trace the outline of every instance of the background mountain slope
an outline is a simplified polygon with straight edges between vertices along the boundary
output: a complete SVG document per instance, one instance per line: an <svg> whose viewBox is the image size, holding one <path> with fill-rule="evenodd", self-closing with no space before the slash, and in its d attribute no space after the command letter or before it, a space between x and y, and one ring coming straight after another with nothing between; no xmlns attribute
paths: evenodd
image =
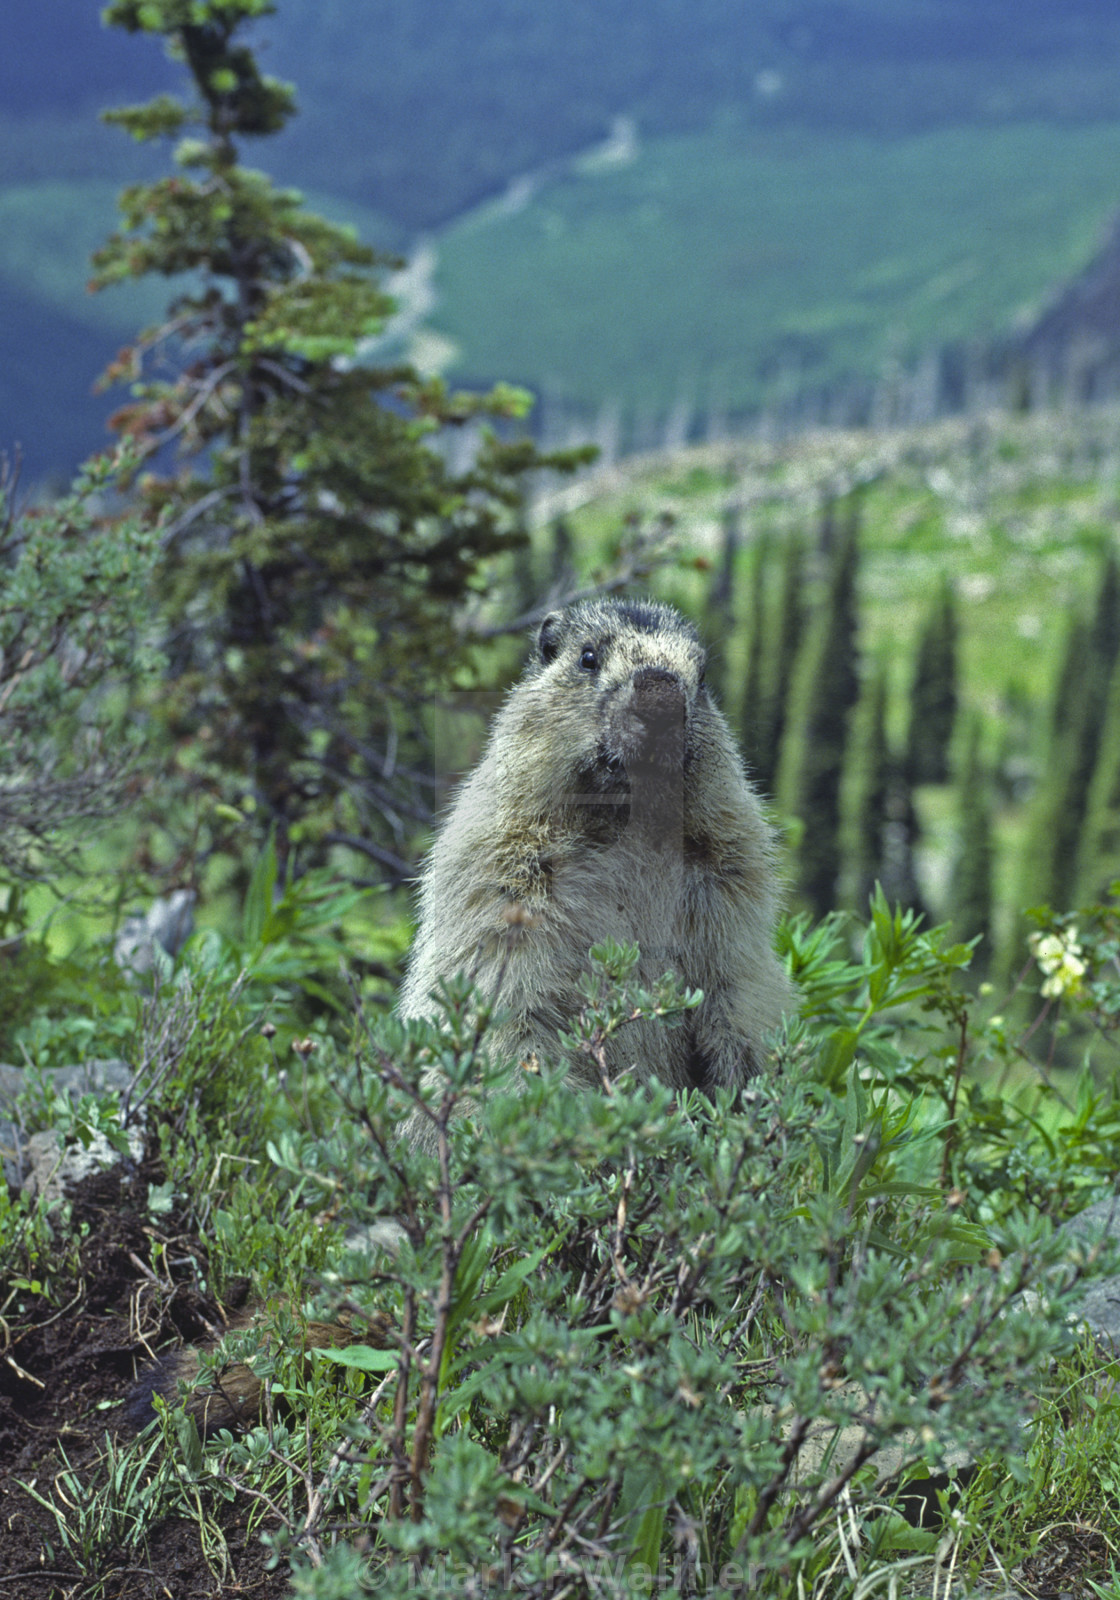
<svg viewBox="0 0 1120 1600"><path fill-rule="evenodd" d="M720 206L701 194L714 140L787 137L821 153L821 163L786 166L784 202L803 207L799 256L830 253L854 223L824 215L818 197L829 182L827 149L860 137L883 147L951 128L962 136L960 167L992 170L992 143L1006 127L1051 128L1058 143L1120 122L1120 14L1102 0L819 0L815 3L653 0L571 0L546 8L524 0L426 0L285 0L257 31L265 70L296 82L303 115L259 157L276 177L360 208L380 242L397 247L450 225L527 173L563 179L570 158L604 139L616 118L628 117L645 145L701 141L676 161L668 207L684 224L693 210L697 253L719 234ZM75 203L57 185L78 185L94 216L91 179L115 185L152 168L157 158L95 122L98 108L176 85L179 71L147 40L101 29L94 0L8 0L0 65L0 197L44 185L37 202L43 214ZM23 439L35 470L69 464L74 419L97 421L108 405L89 400L89 381L118 341L106 314L88 306L74 236L64 250L14 262L10 247L0 260L0 305L11 355L0 370L0 446ZM1018 236L1014 246L1028 298L1082 246L1091 252L1112 199L1106 188L1115 164L1106 140L1075 169L1086 181L1063 183L1066 216L1054 233L1040 220L1037 253ZM506 369L506 347L488 331L473 352L463 334L481 283L464 277L471 251L448 240L443 328L462 345L464 377ZM553 292L557 265L534 249L519 288ZM704 381L710 356L700 349L671 376L653 374L652 387ZM546 344L530 363L511 345L512 375L539 381L557 363ZM657 251L658 228L634 235L622 216L610 250ZM39 351L52 372L56 405L46 404L23 377ZM829 341L829 309L807 304L802 315L825 333L825 367L850 359ZM636 385L649 335L640 330L616 359ZM733 288L748 322L765 307L750 271ZM579 342L607 346L617 309L607 295L602 317ZM680 239L651 268L662 281L679 276ZM868 237L861 273L891 268L878 240ZM596 403L619 398L618 379L594 386ZM57 262L69 277L61 305L50 267ZM932 280L940 269L933 259L911 265ZM731 350L726 361L737 370L755 357ZM732 205L724 218L728 229L743 225ZM580 298L597 304L593 280ZM97 212L98 233L113 220Z"/></svg>

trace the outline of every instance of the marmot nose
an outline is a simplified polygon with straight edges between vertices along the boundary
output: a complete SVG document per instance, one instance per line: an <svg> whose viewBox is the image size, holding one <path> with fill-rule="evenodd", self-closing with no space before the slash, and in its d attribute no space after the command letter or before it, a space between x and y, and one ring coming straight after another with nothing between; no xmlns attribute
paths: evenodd
<svg viewBox="0 0 1120 1600"><path fill-rule="evenodd" d="M653 709L669 706L684 697L684 683L678 674L666 668L648 666L639 669L633 674L632 684L635 701L640 709L647 704Z"/></svg>
<svg viewBox="0 0 1120 1600"><path fill-rule="evenodd" d="M634 689L636 694L685 694L685 686L678 672L670 672L669 667L639 667L634 676Z"/></svg>

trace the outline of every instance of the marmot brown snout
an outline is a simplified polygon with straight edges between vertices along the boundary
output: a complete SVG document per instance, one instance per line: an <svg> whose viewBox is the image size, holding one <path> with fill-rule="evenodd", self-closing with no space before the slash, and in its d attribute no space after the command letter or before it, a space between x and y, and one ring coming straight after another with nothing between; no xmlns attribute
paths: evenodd
<svg viewBox="0 0 1120 1600"><path fill-rule="evenodd" d="M418 931L398 1008L404 1017L437 1015L431 994L440 979L465 971L488 993L499 985L505 1019L489 1036L490 1049L515 1061L558 1054L557 1030L569 1027L579 1007L578 984L591 946L607 938L640 946L639 980L650 983L670 969L705 999L676 1029L647 1021L619 1031L606 1045L611 1074L629 1069L677 1088L737 1086L761 1069L765 1039L792 1001L792 990L771 946L778 900L774 838L726 724L704 684L705 654L694 629L675 610L661 603L593 600L545 617L529 663L495 719L482 760L463 786L432 847L420 884ZM596 1085L598 1072L587 1057L571 1060L571 1077Z"/></svg>

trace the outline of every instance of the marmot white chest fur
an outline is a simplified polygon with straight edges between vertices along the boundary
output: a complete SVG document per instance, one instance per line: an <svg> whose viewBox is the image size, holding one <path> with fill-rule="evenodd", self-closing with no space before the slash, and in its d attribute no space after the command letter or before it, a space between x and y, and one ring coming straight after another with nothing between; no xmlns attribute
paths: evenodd
<svg viewBox="0 0 1120 1600"><path fill-rule="evenodd" d="M557 1057L557 1029L569 1026L579 1006L577 987L592 945L608 937L641 946L640 979L650 983L672 968L686 985L704 990L704 1002L673 1029L649 1022L622 1029L607 1044L611 1074L627 1069L677 1088L736 1086L761 1069L764 1038L791 1002L791 989L771 945L778 899L774 840L726 723L704 686L705 655L693 628L671 607L653 602L594 600L545 617L529 664L494 721L484 756L461 790L433 845L421 880L418 930L398 1009L405 1018L436 1013L430 995L440 978L466 971L488 994L501 978L500 1003L507 1015L488 1042L513 1063L534 1053ZM594 1063L585 1057L570 1064L572 1077L598 1083Z"/></svg>

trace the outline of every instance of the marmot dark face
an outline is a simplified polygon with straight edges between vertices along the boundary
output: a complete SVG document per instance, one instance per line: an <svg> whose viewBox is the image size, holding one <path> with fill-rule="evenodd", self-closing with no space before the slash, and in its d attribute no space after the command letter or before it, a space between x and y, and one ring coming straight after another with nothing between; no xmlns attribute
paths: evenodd
<svg viewBox="0 0 1120 1600"><path fill-rule="evenodd" d="M670 607L653 602L588 602L543 619L534 656L525 677L553 689L564 684L566 703L578 712L582 733L571 741L572 773L578 790L619 793L639 787L652 799L652 789L662 790L661 801L677 810L673 789L678 790L690 758L697 720L709 709L704 682L705 653L692 627Z"/></svg>

